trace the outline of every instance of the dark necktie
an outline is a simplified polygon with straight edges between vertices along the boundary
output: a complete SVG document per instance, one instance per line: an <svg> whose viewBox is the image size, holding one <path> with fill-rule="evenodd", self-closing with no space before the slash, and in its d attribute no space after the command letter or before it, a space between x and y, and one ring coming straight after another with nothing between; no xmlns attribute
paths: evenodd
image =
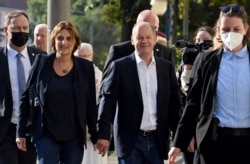
<svg viewBox="0 0 250 164"><path fill-rule="evenodd" d="M15 56L17 56L17 75L18 79L19 91L19 98L21 98L21 96L25 89L26 85L25 75L23 62L21 60L22 55L23 54L19 53Z"/></svg>

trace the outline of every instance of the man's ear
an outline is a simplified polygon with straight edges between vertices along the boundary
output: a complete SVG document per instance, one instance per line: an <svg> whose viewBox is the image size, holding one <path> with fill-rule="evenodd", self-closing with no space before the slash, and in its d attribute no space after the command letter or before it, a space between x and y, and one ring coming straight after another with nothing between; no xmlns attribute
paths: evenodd
<svg viewBox="0 0 250 164"><path fill-rule="evenodd" d="M130 37L131 43L133 45L134 45L133 40L133 36Z"/></svg>
<svg viewBox="0 0 250 164"><path fill-rule="evenodd" d="M8 34L7 31L8 30L6 26L2 28L4 29L3 30L7 37Z"/></svg>
<svg viewBox="0 0 250 164"><path fill-rule="evenodd" d="M246 36L248 29L249 31L249 25L245 25L245 34Z"/></svg>

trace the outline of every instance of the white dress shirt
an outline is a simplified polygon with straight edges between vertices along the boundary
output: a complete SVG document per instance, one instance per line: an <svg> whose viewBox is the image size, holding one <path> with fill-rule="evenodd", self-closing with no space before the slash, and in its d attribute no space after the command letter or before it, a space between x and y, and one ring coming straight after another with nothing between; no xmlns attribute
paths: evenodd
<svg viewBox="0 0 250 164"><path fill-rule="evenodd" d="M7 53L9 69L10 80L12 93L13 103L13 111L11 121L12 123L17 124L18 120L19 110L20 103L19 96L19 87L18 83L17 66L17 58L16 56L18 52L11 48L12 47L7 46ZM22 55L21 59L23 63L25 74L25 80L27 81L31 67L31 63L28 55L27 48L27 47L21 52L20 52Z"/></svg>
<svg viewBox="0 0 250 164"><path fill-rule="evenodd" d="M152 54L152 59L148 67L146 63L139 55L135 54L135 58L137 63L137 67L139 78L141 90L143 101L143 114L140 129L145 131L152 130L156 130L157 124L157 106L156 102L157 92L157 83L156 64L155 59L153 55Z"/></svg>

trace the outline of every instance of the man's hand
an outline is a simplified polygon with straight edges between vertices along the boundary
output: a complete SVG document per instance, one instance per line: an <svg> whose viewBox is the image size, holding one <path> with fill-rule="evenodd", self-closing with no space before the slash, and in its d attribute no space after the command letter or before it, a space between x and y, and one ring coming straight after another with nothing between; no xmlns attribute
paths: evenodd
<svg viewBox="0 0 250 164"><path fill-rule="evenodd" d="M26 138L16 138L17 147L21 150L23 151L27 151L26 142Z"/></svg>
<svg viewBox="0 0 250 164"><path fill-rule="evenodd" d="M95 151L97 148L98 150L98 154L102 154L100 155L104 156L108 150L110 143L110 141L108 140L102 139L98 139L95 145L94 146Z"/></svg>
<svg viewBox="0 0 250 164"><path fill-rule="evenodd" d="M175 162L177 156L180 154L181 150L180 148L172 147L169 152L168 154L169 160L169 164L176 164L176 160Z"/></svg>

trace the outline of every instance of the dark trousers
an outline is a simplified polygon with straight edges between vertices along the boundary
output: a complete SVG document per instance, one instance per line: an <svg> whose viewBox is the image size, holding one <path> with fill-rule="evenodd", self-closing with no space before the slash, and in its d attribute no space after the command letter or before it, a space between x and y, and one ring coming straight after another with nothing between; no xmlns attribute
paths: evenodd
<svg viewBox="0 0 250 164"><path fill-rule="evenodd" d="M131 152L129 156L120 158L118 158L118 163L121 164L164 164L164 159L160 156L159 149L157 146L156 141L156 135L152 136L146 136L138 135L136 140L135 145Z"/></svg>
<svg viewBox="0 0 250 164"><path fill-rule="evenodd" d="M83 157L84 151L82 138L78 137L74 139L65 141L58 141L54 139L49 135L45 133L43 133L39 139L35 143L36 148L39 160L39 164L81 164Z"/></svg>
<svg viewBox="0 0 250 164"><path fill-rule="evenodd" d="M19 150L16 144L16 126L15 124L11 124L9 128L6 136L3 141L3 142L0 143L0 164L36 164L36 152L33 143L31 143L30 137L27 137L26 142L27 150L26 152Z"/></svg>
<svg viewBox="0 0 250 164"><path fill-rule="evenodd" d="M214 141L207 139L204 142L201 147L200 152L201 153L199 159L195 154L195 164L250 164L250 158L249 154L250 148L250 136L236 136L219 134L216 141Z"/></svg>

